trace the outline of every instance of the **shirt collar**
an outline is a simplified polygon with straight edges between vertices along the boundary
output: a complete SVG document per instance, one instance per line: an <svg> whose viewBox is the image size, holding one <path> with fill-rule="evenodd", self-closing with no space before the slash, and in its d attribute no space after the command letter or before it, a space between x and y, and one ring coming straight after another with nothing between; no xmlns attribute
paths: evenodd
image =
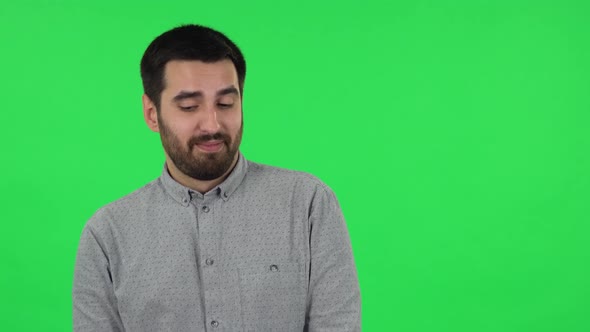
<svg viewBox="0 0 590 332"><path fill-rule="evenodd" d="M221 183L204 194L209 195L214 194L227 201L231 195L237 188L242 181L246 174L248 166L246 161L242 154L239 152L238 160L234 168L226 179ZM162 174L159 180L169 195L182 205L187 206L190 204L191 198L195 193L195 191L182 185L172 178L168 171L166 164L165 163Z"/></svg>

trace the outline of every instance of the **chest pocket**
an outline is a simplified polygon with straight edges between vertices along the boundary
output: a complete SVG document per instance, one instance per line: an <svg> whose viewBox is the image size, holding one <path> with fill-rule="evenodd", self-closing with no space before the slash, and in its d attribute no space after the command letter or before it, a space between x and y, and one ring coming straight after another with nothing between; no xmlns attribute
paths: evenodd
<svg viewBox="0 0 590 332"><path fill-rule="evenodd" d="M302 331L305 320L305 302L307 294L307 284L303 269L300 263L286 261L264 261L240 267L239 270L242 317L245 331L277 330L284 331Z"/></svg>

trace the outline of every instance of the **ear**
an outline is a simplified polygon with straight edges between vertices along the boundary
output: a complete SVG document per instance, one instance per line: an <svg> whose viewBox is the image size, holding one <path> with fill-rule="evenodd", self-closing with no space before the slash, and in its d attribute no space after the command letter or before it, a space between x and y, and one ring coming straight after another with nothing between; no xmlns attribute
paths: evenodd
<svg viewBox="0 0 590 332"><path fill-rule="evenodd" d="M146 94L143 94L142 97L143 111L144 119L147 125L151 130L155 132L159 132L157 112L156 106Z"/></svg>

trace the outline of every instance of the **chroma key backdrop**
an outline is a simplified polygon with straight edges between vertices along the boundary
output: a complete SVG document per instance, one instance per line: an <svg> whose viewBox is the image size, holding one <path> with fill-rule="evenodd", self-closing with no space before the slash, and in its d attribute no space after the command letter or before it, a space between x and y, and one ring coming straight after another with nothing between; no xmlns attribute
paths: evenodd
<svg viewBox="0 0 590 332"><path fill-rule="evenodd" d="M0 324L2 331L67 331L72 329L71 289L76 251L82 228L96 210L153 180L162 172L164 157L158 135L149 131L142 118L139 61L149 42L162 32L183 23L200 23L223 31L243 49L248 65L244 102L245 125L242 151L249 160L316 174L335 191L344 212L352 242L362 293L363 331L448 332L590 332L590 3L586 1L503 0L409 1L114 1L4 0L0 6L0 86L1 107L0 218Z"/></svg>

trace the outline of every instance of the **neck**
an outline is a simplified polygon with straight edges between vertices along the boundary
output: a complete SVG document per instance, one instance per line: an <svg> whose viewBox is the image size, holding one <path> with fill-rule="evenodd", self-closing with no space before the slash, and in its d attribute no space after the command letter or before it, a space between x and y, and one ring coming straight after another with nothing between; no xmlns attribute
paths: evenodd
<svg viewBox="0 0 590 332"><path fill-rule="evenodd" d="M209 191L219 184L224 181L231 172L236 164L239 157L239 153L237 153L231 165L225 173L221 176L215 179L211 180L201 180L193 178L181 172L173 163L167 155L166 158L166 163L168 171L173 179L184 186L199 192L203 194Z"/></svg>

